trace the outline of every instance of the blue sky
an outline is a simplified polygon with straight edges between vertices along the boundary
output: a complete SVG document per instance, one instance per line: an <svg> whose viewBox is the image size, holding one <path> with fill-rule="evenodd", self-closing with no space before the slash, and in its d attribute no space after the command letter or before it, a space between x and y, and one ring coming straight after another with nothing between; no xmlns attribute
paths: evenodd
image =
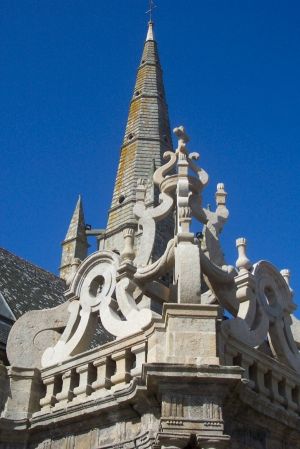
<svg viewBox="0 0 300 449"><path fill-rule="evenodd" d="M0 7L0 71L1 224L0 245L13 252L53 272L57 272L60 261L60 243L63 239L79 192L83 197L87 222L96 227L105 227L132 90L146 32L147 0L35 0L2 0ZM217 182L224 181L228 196L230 218L223 232L222 239L228 262L236 261L235 238L242 236L248 238L248 254L253 262L262 259L270 260L279 268L290 268L297 300L300 290L299 235L300 211L299 202L300 94L300 2L290 0L223 0L160 0L155 11L155 29L162 65L172 127L184 124L191 138L190 150L201 152L200 165L210 174L210 183L204 194L204 203L214 204L214 193Z"/></svg>

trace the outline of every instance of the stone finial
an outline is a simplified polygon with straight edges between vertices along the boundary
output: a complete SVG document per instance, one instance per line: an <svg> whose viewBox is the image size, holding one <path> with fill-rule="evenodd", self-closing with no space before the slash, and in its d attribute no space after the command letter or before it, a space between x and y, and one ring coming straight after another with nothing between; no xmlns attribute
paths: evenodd
<svg viewBox="0 0 300 449"><path fill-rule="evenodd" d="M293 295L293 291L291 287L290 282L291 273L289 269L284 269L280 270L280 272L286 283L289 288L292 295Z"/></svg>
<svg viewBox="0 0 300 449"><path fill-rule="evenodd" d="M217 190L215 196L217 206L221 206L226 205L226 200L227 194L223 183L218 183L217 186Z"/></svg>
<svg viewBox="0 0 300 449"><path fill-rule="evenodd" d="M127 228L123 230L124 246L122 253L121 254L121 258L122 262L132 262L135 257L134 246L134 229L132 228Z"/></svg>
<svg viewBox="0 0 300 449"><path fill-rule="evenodd" d="M180 126L173 129L174 134L177 136L178 140L178 147L176 151L182 153L187 153L186 145L189 141L190 140L188 135L186 134L185 129L183 126Z"/></svg>
<svg viewBox="0 0 300 449"><path fill-rule="evenodd" d="M236 246L238 250L238 258L236 262L236 267L237 267L239 271L249 271L252 266L251 262L250 261L246 255L246 250L247 240L244 238L238 238L236 241Z"/></svg>

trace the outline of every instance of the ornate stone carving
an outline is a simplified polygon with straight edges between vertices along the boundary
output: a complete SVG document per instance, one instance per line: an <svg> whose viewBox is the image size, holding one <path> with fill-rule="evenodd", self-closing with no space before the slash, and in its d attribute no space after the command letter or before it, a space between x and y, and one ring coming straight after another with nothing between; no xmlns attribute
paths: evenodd
<svg viewBox="0 0 300 449"><path fill-rule="evenodd" d="M119 260L118 256L112 252L102 251L91 255L80 265L78 270L69 289L66 293L66 298L70 299L70 304L68 308L70 315L68 322L61 337L55 346L47 348L42 357L42 366L48 366L63 361L68 357L81 351L87 347L93 335L97 322L97 315L100 311L100 306L102 303L102 311L108 308L111 297L115 290L116 284L116 271L118 266Z"/></svg>
<svg viewBox="0 0 300 449"><path fill-rule="evenodd" d="M254 265L252 271L248 273L247 268L251 266L244 253L244 242L238 259L240 267L240 274L234 279L237 286L237 297L240 303L236 318L223 323L222 328L225 333L233 336L238 340L242 341L248 345L254 347L261 345L268 336L271 349L275 357L287 364L298 372L300 372L300 355L292 334L291 327L292 323L291 314L294 310L295 306L292 301L292 295L288 286L282 276L270 262L261 261Z"/></svg>
<svg viewBox="0 0 300 449"><path fill-rule="evenodd" d="M129 263L133 260L135 256L134 247L134 229L132 228L126 228L123 232L124 243L124 247L122 252L121 254L121 258L122 262L129 262Z"/></svg>
<svg viewBox="0 0 300 449"><path fill-rule="evenodd" d="M206 296L218 301L233 314L234 318L223 323L222 327L224 336L230 336L252 347L260 346L268 336L273 355L299 372L300 368L299 353L291 331L291 314L294 309L288 271L279 272L266 261L252 265L246 255L246 239L237 239L238 257L236 264L238 272L231 266L226 265L219 239L219 235L228 217L224 184L217 184L215 212L202 207L202 191L208 181L208 174L194 163L199 157L199 153L189 153L187 146L189 139L183 127L173 129L179 141L175 152L167 151L164 155L168 162L154 171L153 181L160 191L160 204L153 208L145 206L145 183L142 179L137 183L136 202L134 213L138 219L138 230L140 237L140 244L136 254L134 247L134 229L130 228L124 230L124 248L120 258L112 252L102 251L90 256L78 267L66 296L71 301L69 307L70 319L58 343L45 351L42 360L44 366L61 361L79 351L84 347L97 322L98 315L104 327L114 336L121 337L137 332L151 323L153 316L152 310L139 306L137 299L143 297L144 290L161 276L173 270L176 289L174 299L181 303L201 303L202 274L206 284ZM165 252L156 262L150 263L156 235L156 224L175 211L177 215L175 237L168 242ZM203 237L199 242L190 230L193 216L203 224ZM190 176L192 171L196 176Z"/></svg>

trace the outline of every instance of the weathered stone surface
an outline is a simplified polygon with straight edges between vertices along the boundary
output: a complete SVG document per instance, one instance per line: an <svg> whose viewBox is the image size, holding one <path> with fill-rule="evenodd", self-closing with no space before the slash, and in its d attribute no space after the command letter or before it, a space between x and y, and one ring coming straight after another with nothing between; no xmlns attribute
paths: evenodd
<svg viewBox="0 0 300 449"><path fill-rule="evenodd" d="M165 153L166 163L159 166L152 162L151 182L139 182L134 192L137 174L145 174L150 161L145 144L153 141L155 156L161 157L161 132L168 127L164 98L160 98L158 89L162 83L152 26L150 22L136 89L129 118L113 201L117 199L121 188L129 194L111 207L106 244L118 244L119 253L103 248L86 258L69 275L70 287L64 296L69 300L59 308L27 313L14 325L9 341L9 360L16 366L0 367L0 439L2 447L9 449L236 449L300 449L300 363L297 319L291 318L295 307L287 269L279 271L267 261L252 263L246 255L246 238L237 239L238 258L235 267L226 264L219 239L219 234L228 216L224 184L218 184L216 195L217 208L214 212L202 207L202 191L208 181L208 174L195 163L200 154L188 152L187 144L189 139L183 126L175 128L178 144L176 151ZM115 338L89 350L89 341L97 336L97 324L110 331ZM174 234L156 232L164 220L172 221L175 215ZM203 233L193 234L191 224L193 217L203 226ZM77 240L79 209L71 229ZM160 258L156 252L157 239L163 242ZM157 120L166 120L157 131Z"/></svg>
<svg viewBox="0 0 300 449"><path fill-rule="evenodd" d="M145 41L140 65L138 71L125 132L111 206L109 213L106 235L104 241L100 241L100 247L105 249L122 251L123 246L122 231L128 225L136 226L136 220L133 213L133 208L136 201L135 193L138 180L143 178L147 183L150 181L147 203L148 207L158 204L158 196L155 187L151 185L153 163L156 168L163 164L163 155L166 150L172 149L172 142L162 74L156 41L152 38ZM166 223L158 226L158 233L162 236L156 243L154 257L158 258L162 253L165 247L165 243L172 237L173 227Z"/></svg>
<svg viewBox="0 0 300 449"><path fill-rule="evenodd" d="M66 326L68 319L68 310L69 302L65 303L55 308L49 310L33 311L28 312L21 317L15 324L12 329L9 336L7 346L7 354L9 361L12 366L28 368L41 368L41 358L44 351L50 343L55 344L60 337L60 330Z"/></svg>

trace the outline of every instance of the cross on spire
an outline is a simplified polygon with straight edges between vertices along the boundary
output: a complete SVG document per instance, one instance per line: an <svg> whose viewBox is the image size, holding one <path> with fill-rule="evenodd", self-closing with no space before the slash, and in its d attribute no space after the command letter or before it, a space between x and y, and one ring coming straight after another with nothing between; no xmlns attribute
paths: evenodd
<svg viewBox="0 0 300 449"><path fill-rule="evenodd" d="M149 22L152 23L153 10L158 6L156 5L155 4L153 0L149 0L149 10L145 13L148 14L149 12Z"/></svg>

